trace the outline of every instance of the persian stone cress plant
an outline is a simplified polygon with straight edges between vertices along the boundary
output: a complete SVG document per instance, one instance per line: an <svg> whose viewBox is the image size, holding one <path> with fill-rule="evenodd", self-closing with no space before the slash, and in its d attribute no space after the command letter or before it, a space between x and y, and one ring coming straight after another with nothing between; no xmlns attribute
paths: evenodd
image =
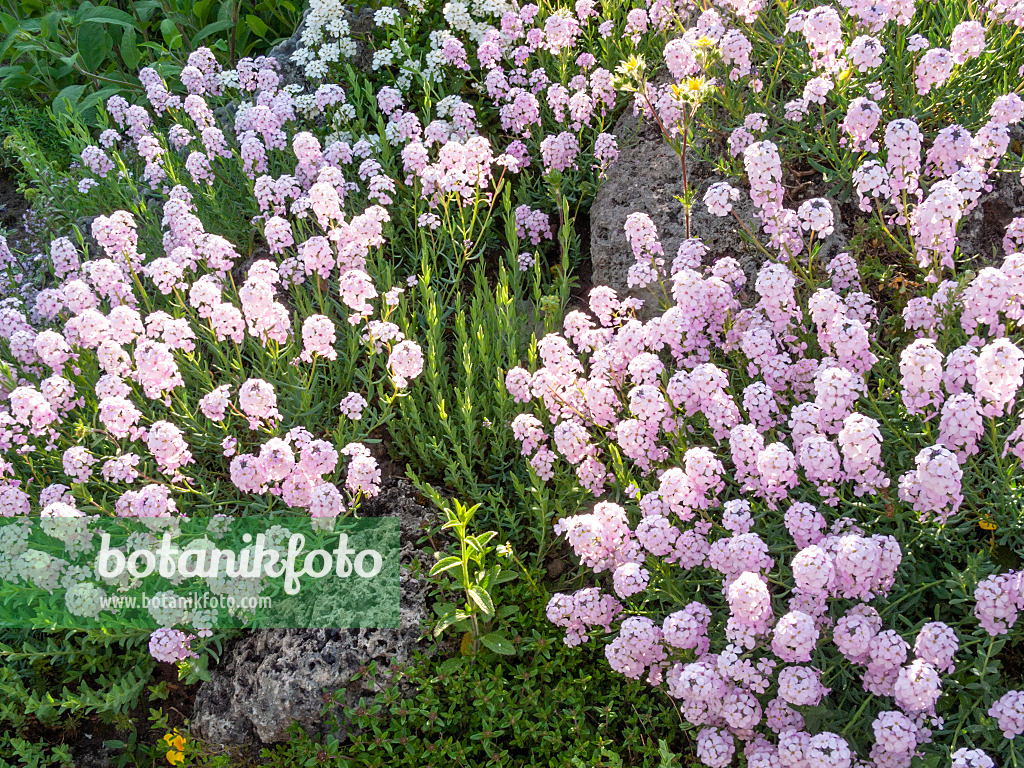
<svg viewBox="0 0 1024 768"><path fill-rule="evenodd" d="M145 99L115 93L98 107L98 129L67 113L53 116L76 162L58 167L26 139L15 148L44 229L37 248L0 244L4 297L0 305L0 515L42 517L58 537L74 530L65 518L203 516L226 526L232 516L287 511L325 520L354 515L380 495L392 468L448 515L423 533L438 561L429 571L439 622L425 628L418 683L400 694L416 704L472 663L498 670L525 647L598 652L579 681L620 677L672 715L674 732L542 761L515 728L449 740L444 764L639 765L775 768L1024 768L1024 404L1024 204L991 231L992 200L1024 200L1024 3L892 0L673 0L525 2L410 0L400 8L313 0L287 54L234 59L197 44L180 71L141 67ZM16 754L94 716L131 728L146 694L207 679L233 640L204 615L162 612L155 632L2 634L0 765L21 765ZM686 235L674 253L662 246L657 211L632 210L623 229L628 291L588 283L589 207L630 143L643 139L679 160L668 200ZM379 725L261 755L273 764L381 765L409 752L404 703ZM86 598L96 577L9 536L0 537L0 576L48 592L63 587L72 613L96 609ZM233 764L215 746L173 732L137 764ZM693 213L742 235L747 254L713 252ZM525 637L525 612L544 613L543 633ZM56 750L32 765L64 765L72 753ZM242 595L244 583L222 581L214 591Z"/></svg>

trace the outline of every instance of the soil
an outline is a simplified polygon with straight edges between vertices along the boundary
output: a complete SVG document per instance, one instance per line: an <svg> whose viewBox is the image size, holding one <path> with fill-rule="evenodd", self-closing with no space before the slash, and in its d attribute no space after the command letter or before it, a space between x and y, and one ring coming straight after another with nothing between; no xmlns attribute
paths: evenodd
<svg viewBox="0 0 1024 768"><path fill-rule="evenodd" d="M30 237L24 228L24 214L31 208L30 204L19 191L16 178L4 169L0 169L0 230L6 232L9 245L14 248L24 240Z"/></svg>

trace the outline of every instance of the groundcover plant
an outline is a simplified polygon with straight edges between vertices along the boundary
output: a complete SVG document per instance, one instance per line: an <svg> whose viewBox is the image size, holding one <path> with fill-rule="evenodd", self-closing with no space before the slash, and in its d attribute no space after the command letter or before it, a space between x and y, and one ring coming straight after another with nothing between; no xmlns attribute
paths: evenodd
<svg viewBox="0 0 1024 768"><path fill-rule="evenodd" d="M664 691L704 766L1018 766L1024 759L1024 695L1021 674L1024 425L1016 396L1024 381L1024 217L1011 220L994 252L963 258L956 235L987 192L1020 184L1024 9L1011 3L791 2L509 4L415 1L404 8L374 7L371 31L353 33L354 10L333 2L312 2L290 63L261 56L226 68L200 47L173 82L144 67L145 104L113 95L99 112L100 131L59 117L79 163L69 171L22 151L52 238L42 263L4 249L9 295L0 311L5 399L0 415L4 516L243 514L290 509L317 517L357 514L360 500L379 492L380 467L367 446L387 433L410 470L474 504L539 574L553 536L564 537L578 566L547 604L547 617L567 644L603 646L610 670ZM176 663L188 682L202 677L221 640L199 616L164 615L152 637L64 637L75 656L106 655L58 697L20 674L61 651L19 639L0 675L12 703L1 714L16 725L102 711L124 716L137 704L157 662ZM680 156L679 206L688 235L675 254L665 254L653 219L639 210L627 218L630 296L599 286L570 308L572 272L585 258L578 229L625 136L611 128L624 107ZM875 231L887 258L906 274L903 294L879 293L857 243L827 260L821 254L841 215ZM700 206L745 231L763 266L747 275L733 256L709 253L690 215ZM93 578L4 540L0 570L44 590ZM710 157L722 176L699 199L686 168ZM495 621L501 593L481 599L470 588L464 613ZM733 207L749 194L756 218L745 222Z"/></svg>

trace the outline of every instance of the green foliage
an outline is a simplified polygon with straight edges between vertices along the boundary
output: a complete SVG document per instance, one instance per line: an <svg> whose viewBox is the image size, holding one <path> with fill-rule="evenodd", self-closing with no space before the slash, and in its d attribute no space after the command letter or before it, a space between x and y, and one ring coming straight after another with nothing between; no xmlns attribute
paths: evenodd
<svg viewBox="0 0 1024 768"><path fill-rule="evenodd" d="M668 697L645 683L627 680L609 670L603 653L594 641L572 649L552 638L551 628L544 617L547 594L528 591L525 580L515 596L524 609L510 621L509 631L515 634L519 654L513 658L488 652L445 660L438 656L418 659L400 675L400 683L417 687L414 697L402 698L397 681L372 700L363 700L342 713L359 731L353 742L341 744L332 736L319 743L300 733L287 744L263 750L263 758L268 768L318 765L327 768L353 768L385 765L410 768L498 766L562 767L669 766L666 755L689 752L689 740ZM325 715L331 725L335 709L331 706Z"/></svg>
<svg viewBox="0 0 1024 768"><path fill-rule="evenodd" d="M156 665L146 650L149 631L108 632L99 630L53 634L4 631L0 642L0 722L20 727L30 720L53 727L67 717L95 714L108 720L127 714L139 703Z"/></svg>
<svg viewBox="0 0 1024 768"><path fill-rule="evenodd" d="M0 733L0 768L73 768L72 756L69 747L63 744L55 745L40 741L36 742L14 736L5 731Z"/></svg>
<svg viewBox="0 0 1024 768"><path fill-rule="evenodd" d="M178 73L190 53L200 46L206 46L231 63L240 57L264 51L294 30L301 14L292 0L151 0L117 4L103 0L98 5L88 0L79 5L63 2L45 4L36 0L9 1L6 12L0 12L0 28L5 36L0 48L0 89L32 93L37 100L51 102L54 110L77 110L91 122L95 119L95 107L113 93L144 93L136 74L141 67L152 66L165 76Z"/></svg>
<svg viewBox="0 0 1024 768"><path fill-rule="evenodd" d="M0 93L0 165L20 172L19 156L13 145L32 141L55 165L65 167L69 164L71 158L56 125L49 117L46 111L24 97L19 91Z"/></svg>
<svg viewBox="0 0 1024 768"><path fill-rule="evenodd" d="M561 258L552 270L555 280L544 279L544 257L538 252L533 266L523 272L516 262L523 245L516 233L509 194L504 195L504 257L496 256L491 264L475 263L464 285L445 285L434 277L443 270L436 249L423 249L421 274L407 312L397 320L406 334L412 329L423 329L425 368L417 387L396 405L399 417L387 423L395 447L425 480L438 483L456 495L484 503L480 513L480 526L497 528L499 537L528 545L532 555L542 559L549 534L551 510L540 506L517 490L529 476L509 424L520 409L506 389L505 376L511 367L536 360L536 339L560 327L572 282L568 265L579 248L565 202L566 222L559 233Z"/></svg>
<svg viewBox="0 0 1024 768"><path fill-rule="evenodd" d="M445 519L441 529L448 532L456 538L459 550L457 554L442 557L442 553L437 553L438 559L428 573L432 577L444 576L460 591L465 600L462 606L444 600L435 604L434 609L439 617L432 634L438 639L448 627L471 634L473 652L479 651L481 644L490 650L503 655L514 655L516 651L512 642L499 630L491 628L495 621L515 614L519 608L513 605L498 607L494 588L517 578L518 573L503 568L500 562L489 563L488 557L496 548L487 545L497 534L493 531L485 531L475 535L470 532L470 524L480 504L468 507L456 499L451 506L433 489L419 482L420 487L443 512ZM510 553L507 544L498 548L498 556L508 557Z"/></svg>

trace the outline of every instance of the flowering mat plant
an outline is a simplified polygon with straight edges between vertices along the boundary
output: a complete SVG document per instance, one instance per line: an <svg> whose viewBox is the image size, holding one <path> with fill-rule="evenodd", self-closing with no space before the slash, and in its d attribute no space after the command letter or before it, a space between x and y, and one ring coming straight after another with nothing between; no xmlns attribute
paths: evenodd
<svg viewBox="0 0 1024 768"><path fill-rule="evenodd" d="M267 56L226 62L199 46L173 78L143 67L144 104L113 95L99 108L99 130L65 115L60 125L80 164L54 170L22 150L37 199L52 211L41 268L1 246L9 294L1 306L0 515L41 517L57 539L77 529L62 518L304 514L319 522L353 515L381 490L382 437L420 485L480 506L447 513L462 552L439 561L440 588L462 590L437 627L464 630L463 653L513 655L516 644L498 631L516 612L500 609L506 581L485 557L517 558L565 646L598 645L612 671L662 692L707 768L909 768L913 765L989 768L1024 765L1024 682L1009 660L1021 645L1024 603L1024 424L1017 395L1024 384L1024 216L1010 219L991 246L967 255L957 239L994 193L1020 197L1024 4L1002 0L985 3L841 0L519 4L497 0L411 0L406 10L375 6L371 31L356 33L344 6L313 0L289 62ZM577 229L628 140L624 110L679 158L680 178L672 193L686 237L667 254L652 211L633 211L625 222L626 291L600 286L573 295L574 271L587 256ZM97 575L28 545L0 528L0 578L81 595ZM143 643L194 683L222 646L203 616L176 616ZM38 716L131 709L153 668L144 658L133 693L52 704L5 672L0 681ZM862 237L830 247L851 222L872 236L902 277L903 294L882 292ZM747 255L711 251L695 210L742 234ZM564 543L570 573L538 586L545 557ZM698 194L695 164L714 165L716 177Z"/></svg>

